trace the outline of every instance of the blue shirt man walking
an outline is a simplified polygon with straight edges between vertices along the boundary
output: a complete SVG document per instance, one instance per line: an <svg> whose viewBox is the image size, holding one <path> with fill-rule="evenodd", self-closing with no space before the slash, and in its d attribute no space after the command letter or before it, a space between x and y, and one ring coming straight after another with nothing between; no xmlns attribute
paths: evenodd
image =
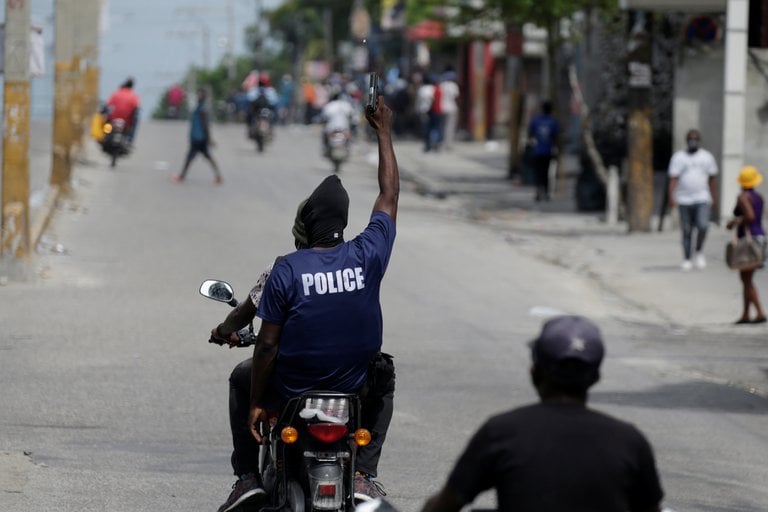
<svg viewBox="0 0 768 512"><path fill-rule="evenodd" d="M549 200L549 169L552 157L557 153L557 142L559 135L559 123L552 115L552 104L546 100L541 106L541 113L533 117L530 122L528 131L529 143L531 145L534 163L536 190L535 201Z"/></svg>

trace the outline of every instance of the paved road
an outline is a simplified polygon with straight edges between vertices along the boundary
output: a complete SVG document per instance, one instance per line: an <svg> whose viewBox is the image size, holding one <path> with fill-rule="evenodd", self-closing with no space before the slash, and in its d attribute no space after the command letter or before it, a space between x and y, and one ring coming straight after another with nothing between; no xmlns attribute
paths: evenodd
<svg viewBox="0 0 768 512"><path fill-rule="evenodd" d="M257 155L240 126L215 127L214 133L225 182L216 187L204 162L195 162L187 182L176 186L166 178L182 164L187 126L182 123L147 123L141 127L137 152L110 171L104 158L77 169L74 196L60 204L46 238L46 246L63 250L39 255L34 262L35 279L1 287L0 334L0 511L215 510L227 495L231 482L226 404L228 372L249 353L207 345L207 332L228 312L226 307L203 299L196 293L201 279L212 277L230 280L242 298L260 270L277 255L291 249L290 229L296 206L331 169L319 156L319 137L315 128L285 128L264 155ZM672 333L652 317L636 315L626 301L583 274L539 257L537 252L510 242L507 232L467 216L463 203L423 197L407 182L402 193L396 247L382 292L385 321L385 347L397 357L398 385L395 416L379 472L393 503L403 511L417 510L427 495L437 489L468 436L485 417L504 408L536 400L527 376L527 345L544 317L556 311L586 314L600 323L608 340L608 358L592 399L594 406L636 423L648 434L657 452L669 506L678 511L762 511L768 499L767 399L716 380L677 370L692 362L685 349L697 341ZM362 230L377 192L371 145L360 143L342 177L351 197L349 235ZM712 357L729 357L722 339L709 338ZM763 348L753 339L755 354Z"/></svg>

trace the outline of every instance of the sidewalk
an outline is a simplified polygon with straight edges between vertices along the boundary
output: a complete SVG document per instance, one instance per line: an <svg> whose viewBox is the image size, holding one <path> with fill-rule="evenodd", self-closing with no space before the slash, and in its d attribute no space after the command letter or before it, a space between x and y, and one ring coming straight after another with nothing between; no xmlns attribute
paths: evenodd
<svg viewBox="0 0 768 512"><path fill-rule="evenodd" d="M722 227L711 224L704 250L708 263L707 269L685 273L680 270L681 254L680 234L675 218L665 217L664 231L657 232L658 220L652 222L653 232L628 234L626 223L620 222L614 226L607 225L601 212L582 213L577 211L573 192L578 171L578 162L566 161L565 192L558 192L550 202L535 202L533 187L516 184L506 178L507 148L495 143L458 143L453 150L436 153L422 153L419 141L396 141L396 150L403 180L412 184L419 193L447 201L459 201L470 217L504 233L511 244L534 256L593 279L597 285L627 302L627 318L664 324L673 329L704 329L711 332L730 332L736 329L755 331L767 329L763 326L732 326L741 311L741 286L737 273L728 269L724 262L724 247L732 234ZM768 283L765 272L755 276L764 301L768 301Z"/></svg>

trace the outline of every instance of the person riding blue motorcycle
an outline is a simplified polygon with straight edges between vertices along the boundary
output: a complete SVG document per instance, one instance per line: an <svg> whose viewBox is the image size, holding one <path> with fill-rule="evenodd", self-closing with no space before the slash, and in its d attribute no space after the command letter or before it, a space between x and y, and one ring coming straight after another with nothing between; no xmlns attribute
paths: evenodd
<svg viewBox="0 0 768 512"><path fill-rule="evenodd" d="M356 462L355 496L369 499L383 494L380 484L373 481L392 414L394 386L394 366L390 358L382 354L382 318L378 292L393 248L399 191L399 174L391 137L391 112L380 97L376 110L365 113L367 120L377 134L379 147L378 181L380 186L368 227L350 242L344 242L343 231L347 224L349 198L338 177L328 176L300 206L293 236L302 231L306 234L306 248L297 243L298 250L279 259L263 282L262 295L242 302L210 335L226 343L235 343L236 333L257 316L262 319L251 362L239 364L229 381L241 398L250 394L248 407L237 406L231 413L235 451L231 460L238 479L230 496L218 512L229 512L264 495L252 449L261 443L268 411L274 410L291 397L312 389L361 394L363 419L372 435L372 442L358 451ZM242 425L248 429L255 444L248 446L242 442ZM365 389L374 372L379 377L376 390Z"/></svg>

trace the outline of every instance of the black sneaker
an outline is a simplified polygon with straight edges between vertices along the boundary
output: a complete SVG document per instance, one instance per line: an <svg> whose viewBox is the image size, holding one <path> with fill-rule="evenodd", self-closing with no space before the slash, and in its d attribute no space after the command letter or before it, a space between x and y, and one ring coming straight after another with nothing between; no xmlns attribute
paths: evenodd
<svg viewBox="0 0 768 512"><path fill-rule="evenodd" d="M356 473L354 479L354 498L361 501L370 501L386 495L386 493L382 484L376 481L369 475L365 475L360 473Z"/></svg>
<svg viewBox="0 0 768 512"><path fill-rule="evenodd" d="M261 500L265 494L264 490L259 479L253 474L247 474L240 477L232 486L233 490L225 503L219 508L217 512L229 512L235 510L239 507L246 504L253 504Z"/></svg>

